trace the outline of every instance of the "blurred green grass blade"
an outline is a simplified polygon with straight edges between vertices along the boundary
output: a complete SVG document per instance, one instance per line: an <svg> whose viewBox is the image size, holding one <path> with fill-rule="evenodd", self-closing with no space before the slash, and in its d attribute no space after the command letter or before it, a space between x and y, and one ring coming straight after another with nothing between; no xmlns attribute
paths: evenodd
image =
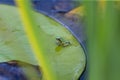
<svg viewBox="0 0 120 80"><path fill-rule="evenodd" d="M27 33L29 39L33 49L35 53L36 59L37 57L38 62L42 69L44 73L44 78L48 80L56 80L56 78L55 73L50 64L48 59L47 59L45 55L42 51L42 49L41 40L42 40L39 35L39 31L35 22L35 20L32 12L32 8L30 2L30 0L15 0L19 8L23 22L25 26L25 29Z"/></svg>
<svg viewBox="0 0 120 80"><path fill-rule="evenodd" d="M104 7L105 11L101 10L99 6L99 2L97 1L84 1L84 3L86 7L87 25L88 44L89 54L89 80L118 80L119 78L118 79L119 72L117 71L119 68L119 63L117 63L119 58L117 56L120 51L119 43L118 38L119 36L116 34L120 34L115 32L119 30L117 30L119 25L118 26L118 21L117 17L120 17L116 14L118 14L118 10L116 10L115 6L116 6L114 1L108 1L104 2L106 3Z"/></svg>
<svg viewBox="0 0 120 80"><path fill-rule="evenodd" d="M103 80L103 76L104 74L102 75L101 73L101 69L100 71L99 68L100 66L102 70L104 68L102 67L104 63L104 62L101 61L104 60L104 57L102 57L102 53L99 49L100 46L98 45L100 45L97 38L98 38L99 33L98 31L99 25L98 27L99 22L98 24L99 19L98 14L98 4L95 0L95 2L89 1L84 3L86 4L86 8L87 12L86 11L87 19L87 23L88 21L87 28L88 40L88 44L89 48L88 46L89 52L89 60L90 58L89 65L90 69L89 70L89 78L87 79L92 80ZM101 74L101 76L99 76L100 74ZM94 75L96 76L93 76Z"/></svg>
<svg viewBox="0 0 120 80"><path fill-rule="evenodd" d="M107 79L112 80L119 80L120 78L119 79L120 69L119 70L120 64L119 59L120 53L119 55L120 51L120 35L119 37L120 31L120 25L119 21L120 17L120 10L119 12L120 7L119 9L115 6L117 6L115 1L108 1L108 5L107 8L110 8L105 12L107 12L111 15L105 14L108 15L109 22L107 23L109 23L108 30L109 28L109 32L108 35L109 33L108 37L109 35L108 40L108 44L106 44L110 47L108 47L109 51L108 49L109 53L109 54L108 65L109 65L108 68L108 74L109 78Z"/></svg>

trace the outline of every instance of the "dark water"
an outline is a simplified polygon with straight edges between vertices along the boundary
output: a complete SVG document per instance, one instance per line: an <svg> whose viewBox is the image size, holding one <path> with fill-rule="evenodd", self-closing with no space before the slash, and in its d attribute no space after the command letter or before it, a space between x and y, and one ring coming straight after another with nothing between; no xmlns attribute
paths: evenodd
<svg viewBox="0 0 120 80"><path fill-rule="evenodd" d="M75 7L79 5L80 2L79 1L71 0L32 0L34 6L37 10L41 10L47 12L47 13L58 12L67 12L71 10ZM15 4L13 0L0 0L0 3L3 3L13 5Z"/></svg>
<svg viewBox="0 0 120 80"><path fill-rule="evenodd" d="M70 0L40 0L39 2L35 0L36 1L32 1L38 5L34 6L39 9L50 13L53 12L67 12L71 10L76 6L74 1ZM40 6L39 7L39 5L40 5Z"/></svg>

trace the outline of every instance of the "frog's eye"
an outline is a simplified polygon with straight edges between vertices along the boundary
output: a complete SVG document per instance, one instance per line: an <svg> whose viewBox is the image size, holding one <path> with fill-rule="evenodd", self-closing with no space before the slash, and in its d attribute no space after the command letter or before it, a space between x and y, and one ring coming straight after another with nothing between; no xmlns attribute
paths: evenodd
<svg viewBox="0 0 120 80"><path fill-rule="evenodd" d="M56 42L58 46L62 46L62 44L63 42L61 37L56 37Z"/></svg>
<svg viewBox="0 0 120 80"><path fill-rule="evenodd" d="M61 40L62 42L62 37L56 37L56 40Z"/></svg>

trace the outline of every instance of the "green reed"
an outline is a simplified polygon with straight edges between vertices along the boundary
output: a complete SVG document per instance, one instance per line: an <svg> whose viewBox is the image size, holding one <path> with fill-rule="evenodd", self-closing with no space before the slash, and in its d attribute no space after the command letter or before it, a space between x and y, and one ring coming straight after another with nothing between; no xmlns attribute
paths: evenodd
<svg viewBox="0 0 120 80"><path fill-rule="evenodd" d="M88 64L89 69L88 73L89 75L88 80L119 80L119 76L120 72L119 68L120 66L119 58L120 48L120 35L119 37L120 31L120 22L119 24L120 16L120 8L118 7L120 2L114 1L103 1L104 4L103 5L99 4L102 2L98 1L94 1L92 0L90 1L86 0L83 2L85 7L86 13L85 12L86 21L87 25L86 26L88 41Z"/></svg>

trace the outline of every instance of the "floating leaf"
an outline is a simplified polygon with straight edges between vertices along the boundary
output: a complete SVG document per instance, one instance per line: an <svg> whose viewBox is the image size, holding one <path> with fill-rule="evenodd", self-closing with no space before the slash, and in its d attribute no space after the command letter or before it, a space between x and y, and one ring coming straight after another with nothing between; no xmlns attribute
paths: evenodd
<svg viewBox="0 0 120 80"><path fill-rule="evenodd" d="M41 49L45 56L48 61L49 59L49 64L51 65L53 69L56 74L57 80L77 80L80 75L83 71L85 66L85 55L83 49L79 43L75 38L65 27L61 25L57 22L50 18L40 13L34 12L33 13L33 14L36 20L37 27L39 31L38 37L39 35L41 38L41 42L42 49ZM38 65L37 60L36 60L27 38L27 36L24 30L22 22L20 18L20 16L16 7L12 6L0 5L0 62L8 61L12 60L16 60L26 62L31 64ZM72 44L70 45L65 47L61 47L60 51L55 49L59 46L56 43L56 37L61 37L66 41L68 41Z"/></svg>

